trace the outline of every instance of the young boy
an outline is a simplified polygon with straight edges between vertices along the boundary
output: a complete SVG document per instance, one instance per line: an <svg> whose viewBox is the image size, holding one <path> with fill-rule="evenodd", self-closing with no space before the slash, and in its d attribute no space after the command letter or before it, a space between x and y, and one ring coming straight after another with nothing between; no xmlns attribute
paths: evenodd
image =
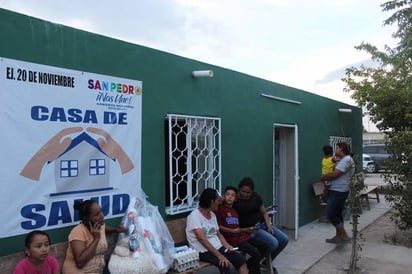
<svg viewBox="0 0 412 274"><path fill-rule="evenodd" d="M335 166L336 160L333 156L333 150L332 146L328 145L324 145L322 149L323 150L324 156L322 160L322 175L330 173L334 172L333 171Z"/></svg>
<svg viewBox="0 0 412 274"><path fill-rule="evenodd" d="M332 146L328 145L324 145L322 149L324 154L324 156L322 159L322 175L328 174L333 172L335 165L335 164L337 160L333 156L333 150ZM324 185L325 185L324 189L323 198L326 203L327 198L327 194L329 185L327 181L324 181Z"/></svg>
<svg viewBox="0 0 412 274"><path fill-rule="evenodd" d="M249 236L248 232L256 232L253 227L243 228L239 227L238 215L236 211L233 207L234 202L236 201L237 193L237 189L232 186L227 186L224 192L223 200L216 213L219 229L229 244L235 247L238 247L240 251L250 255L250 257L247 262L248 270L249 268L251 274L260 274L260 261L266 254L268 249L265 243Z"/></svg>

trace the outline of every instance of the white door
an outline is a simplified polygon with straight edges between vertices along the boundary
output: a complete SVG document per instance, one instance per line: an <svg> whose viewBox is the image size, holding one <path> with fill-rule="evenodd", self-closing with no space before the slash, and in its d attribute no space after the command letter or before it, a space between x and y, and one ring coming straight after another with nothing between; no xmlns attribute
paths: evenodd
<svg viewBox="0 0 412 274"><path fill-rule="evenodd" d="M298 237L299 217L299 212L298 208L299 202L299 178L298 155L298 129L297 125L279 124L274 124L273 131L273 190L274 204L278 206L277 211L279 212L275 215L274 222L277 226L289 229L294 229L296 241Z"/></svg>

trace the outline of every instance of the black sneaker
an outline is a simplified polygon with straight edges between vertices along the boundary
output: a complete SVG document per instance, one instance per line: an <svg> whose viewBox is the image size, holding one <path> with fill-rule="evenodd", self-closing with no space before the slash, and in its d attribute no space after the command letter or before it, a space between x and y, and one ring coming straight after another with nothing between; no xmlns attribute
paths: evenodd
<svg viewBox="0 0 412 274"><path fill-rule="evenodd" d="M267 260L265 259L264 258L261 262L261 270L266 271L266 270L269 271L267 263ZM274 268L272 265L273 273L274 274L278 274L278 272L275 266Z"/></svg>

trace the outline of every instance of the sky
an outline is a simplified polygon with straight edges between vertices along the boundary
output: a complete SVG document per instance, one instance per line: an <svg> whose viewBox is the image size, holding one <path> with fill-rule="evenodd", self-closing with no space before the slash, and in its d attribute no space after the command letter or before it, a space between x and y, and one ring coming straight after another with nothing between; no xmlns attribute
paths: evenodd
<svg viewBox="0 0 412 274"><path fill-rule="evenodd" d="M126 0L52 0L0 0L0 8L11 10L38 18L126 41L208 63L300 89L352 105L357 105L348 92L342 91L345 86L341 80L345 75L345 68L369 63L370 56L366 53L353 48L363 42L368 42L382 50L385 45L395 45L392 37L393 27L383 26L383 21L391 15L379 6L387 0ZM377 131L376 127L365 116L364 126L367 131Z"/></svg>

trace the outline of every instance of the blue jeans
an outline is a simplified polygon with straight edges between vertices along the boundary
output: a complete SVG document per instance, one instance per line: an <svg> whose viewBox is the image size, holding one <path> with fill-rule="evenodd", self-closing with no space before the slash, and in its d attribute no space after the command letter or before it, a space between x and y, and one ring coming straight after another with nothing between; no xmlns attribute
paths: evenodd
<svg viewBox="0 0 412 274"><path fill-rule="evenodd" d="M250 235L261 241L262 241L268 246L268 250L267 253L271 252L270 253L273 261L281 251L287 246L288 242L288 236L279 229L272 225L272 228L274 232L274 236L267 231L266 226L262 221L260 224L255 227L259 230L258 231L257 233L251 233Z"/></svg>
<svg viewBox="0 0 412 274"><path fill-rule="evenodd" d="M326 209L326 216L330 221L336 228L339 228L344 226L344 222L343 215L342 213L345 205L345 202L348 196L349 192L341 192L330 190L328 192L327 206Z"/></svg>

